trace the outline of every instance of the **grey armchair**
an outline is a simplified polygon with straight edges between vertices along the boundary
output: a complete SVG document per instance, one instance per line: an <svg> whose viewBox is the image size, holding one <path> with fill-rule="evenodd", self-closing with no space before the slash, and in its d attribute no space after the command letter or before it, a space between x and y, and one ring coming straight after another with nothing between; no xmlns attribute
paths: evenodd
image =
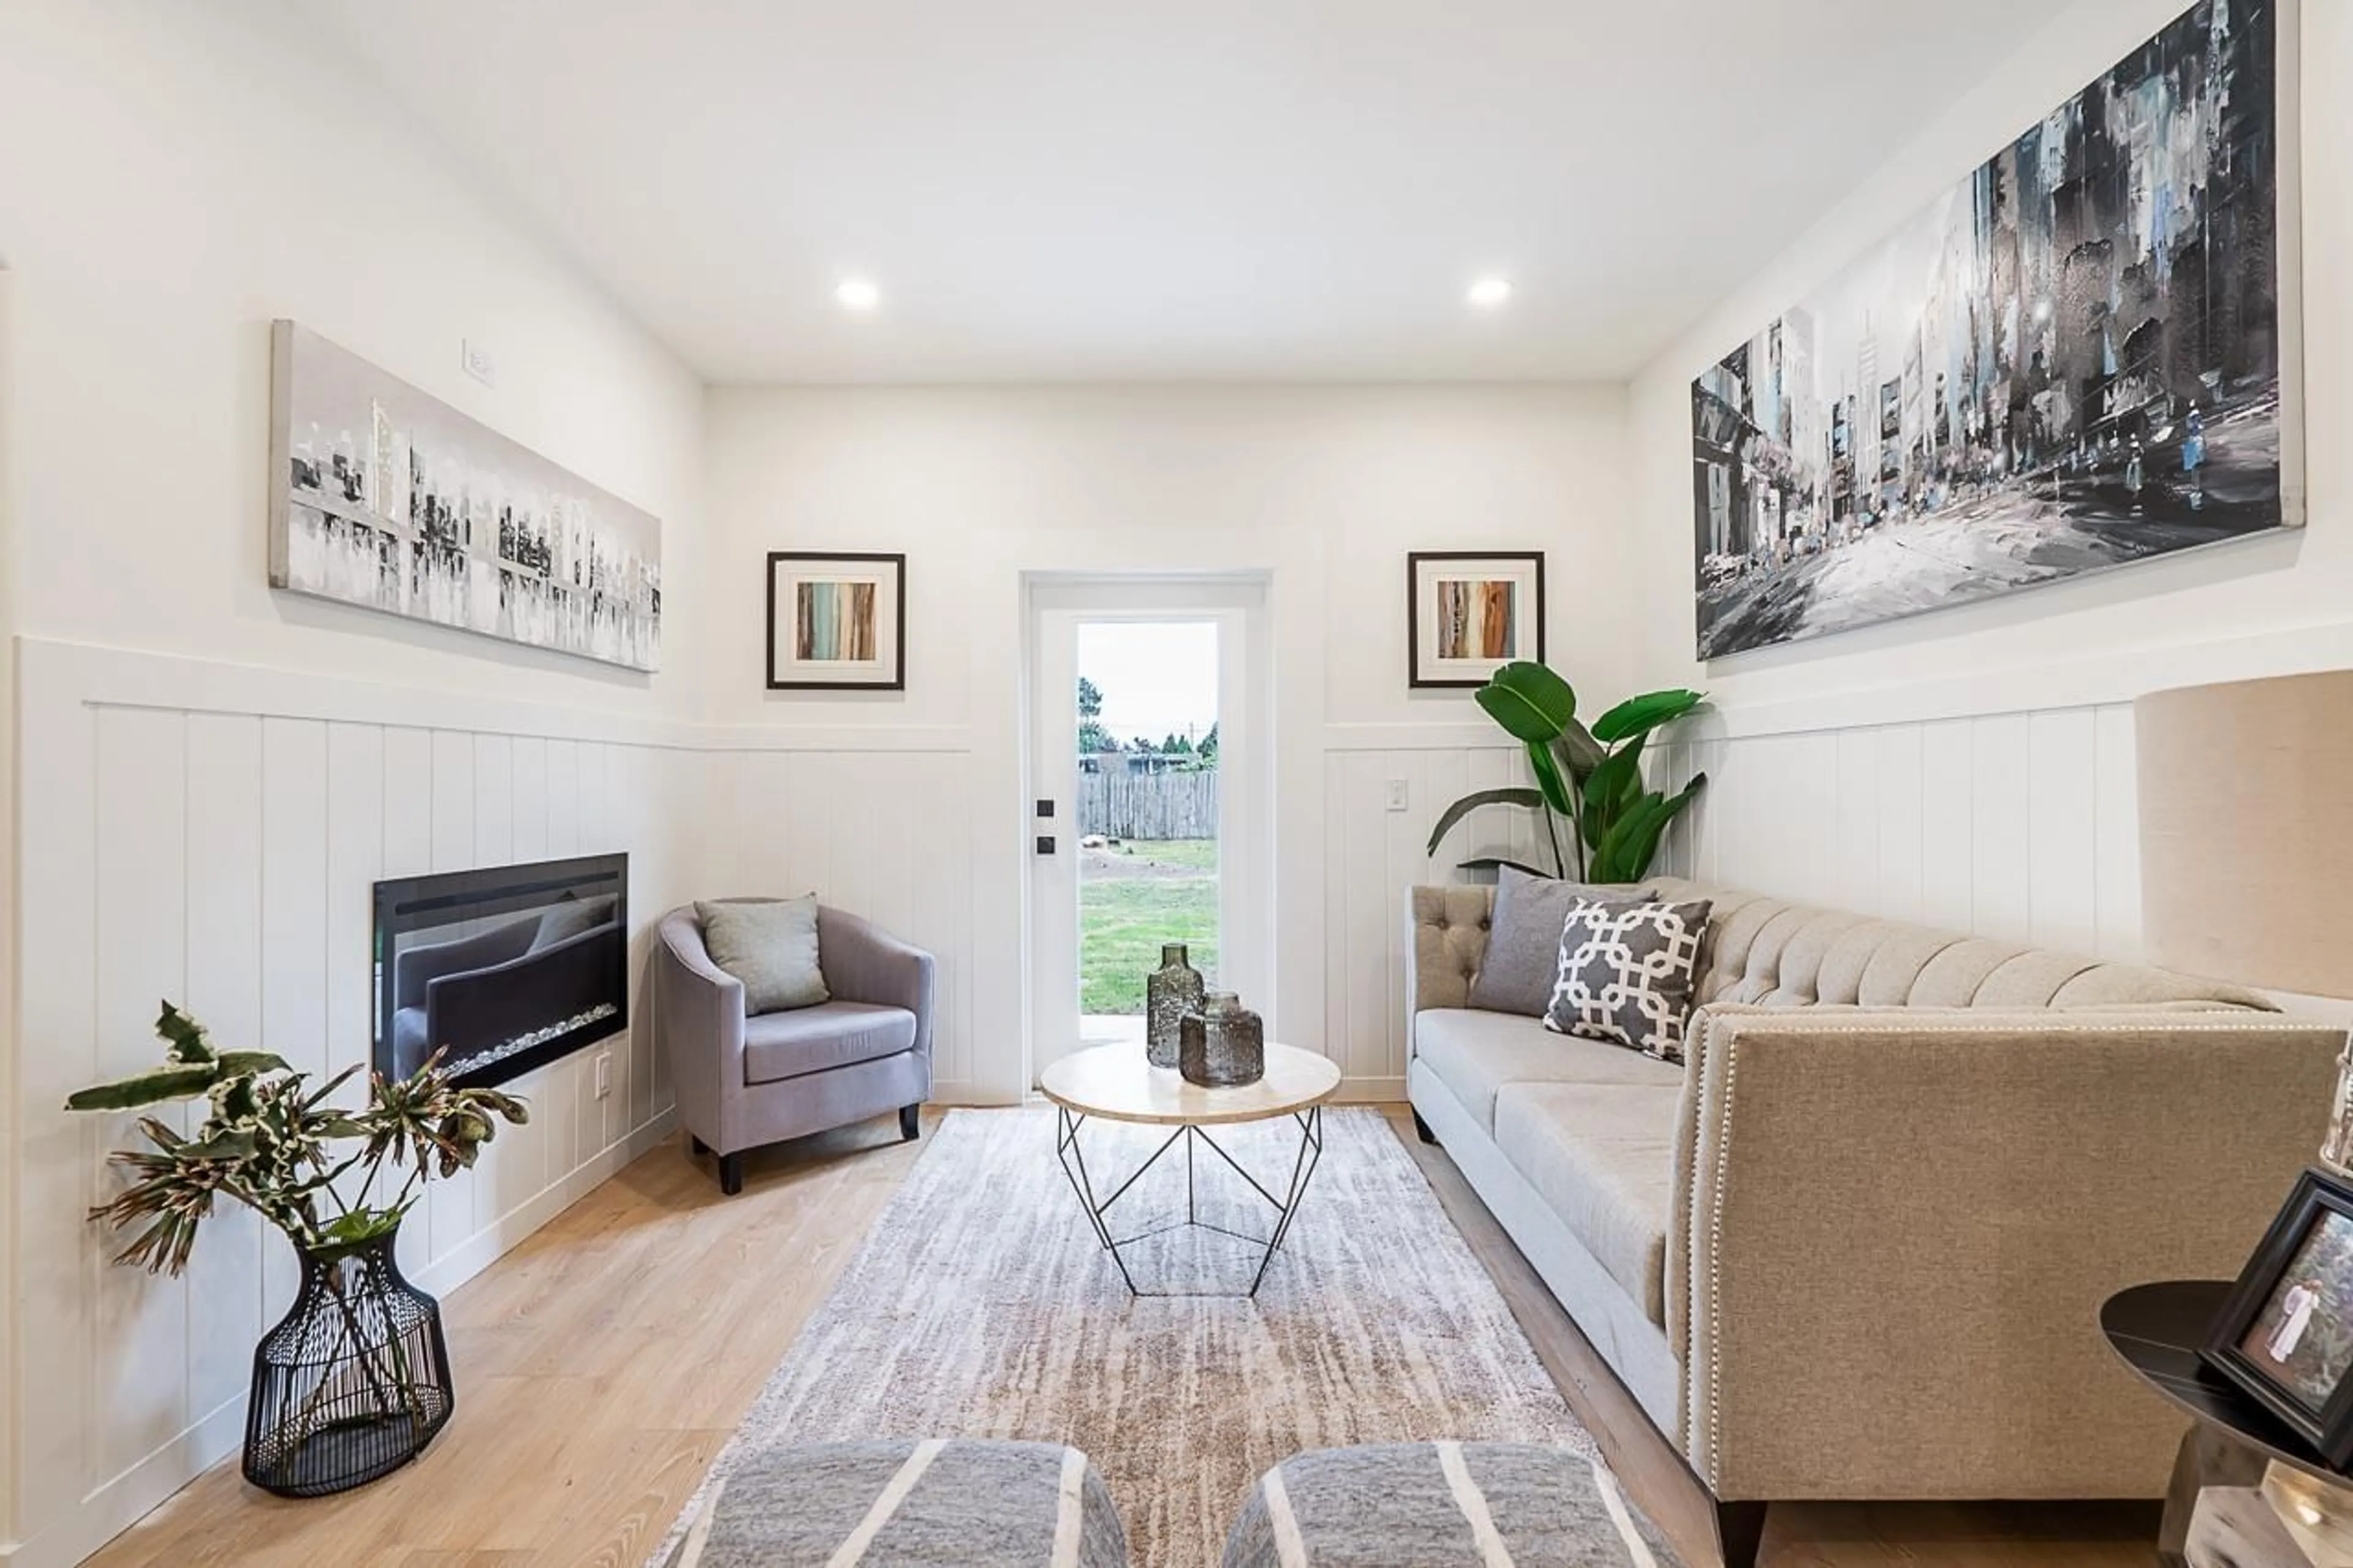
<svg viewBox="0 0 2353 1568"><path fill-rule="evenodd" d="M659 1037L670 1063L679 1114L698 1152L716 1152L723 1192L732 1195L742 1190L744 1152L897 1110L903 1139L919 1136L917 1111L932 1088L934 958L851 914L819 907L819 962L832 999L817 1006L746 1017L742 983L720 969L708 955L696 910L690 905L667 913L660 923L655 981Z"/></svg>

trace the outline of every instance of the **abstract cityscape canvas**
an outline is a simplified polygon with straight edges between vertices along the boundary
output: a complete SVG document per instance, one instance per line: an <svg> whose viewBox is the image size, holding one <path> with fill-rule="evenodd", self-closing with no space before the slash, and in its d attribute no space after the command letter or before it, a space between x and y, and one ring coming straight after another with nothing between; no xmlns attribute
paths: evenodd
<svg viewBox="0 0 2353 1568"><path fill-rule="evenodd" d="M2184 13L1834 279L1707 370L1692 384L1698 656L1704 658L1835 632L2303 521L2295 253L2280 205L2293 161L2293 6L2279 0L2209 0Z"/></svg>
<svg viewBox="0 0 2353 1568"><path fill-rule="evenodd" d="M659 521L292 321L274 323L270 578L273 586L650 672L659 665L661 609Z"/></svg>

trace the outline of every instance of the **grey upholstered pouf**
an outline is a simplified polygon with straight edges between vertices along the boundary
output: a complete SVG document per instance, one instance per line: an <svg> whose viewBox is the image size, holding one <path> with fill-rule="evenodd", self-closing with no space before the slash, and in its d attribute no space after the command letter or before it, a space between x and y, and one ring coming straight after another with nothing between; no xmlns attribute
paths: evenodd
<svg viewBox="0 0 2353 1568"><path fill-rule="evenodd" d="M1572 1450L1523 1445L1439 1442L1320 1450L1289 1458L1261 1478L1226 1542L1222 1568L1490 1568L1507 1563L1514 1568L1672 1568L1679 1561L1656 1528L1630 1506L1605 1468Z"/></svg>
<svg viewBox="0 0 2353 1568"><path fill-rule="evenodd" d="M1084 1455L1060 1445L989 1441L892 1440L793 1447L744 1457L712 1485L677 1545L663 1561L664 1568L825 1568L828 1564L889 1568L1122 1568L1128 1562L1124 1534L1108 1489Z"/></svg>

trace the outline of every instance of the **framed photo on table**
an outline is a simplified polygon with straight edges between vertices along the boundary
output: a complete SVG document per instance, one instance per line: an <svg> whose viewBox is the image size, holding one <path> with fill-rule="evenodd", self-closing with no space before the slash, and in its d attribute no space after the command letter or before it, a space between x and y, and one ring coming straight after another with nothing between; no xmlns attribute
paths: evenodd
<svg viewBox="0 0 2353 1568"><path fill-rule="evenodd" d="M1409 687L1416 689L1478 688L1504 664L1519 660L1543 661L1545 609L1544 556L1541 552L1416 552L1408 555L1409 599Z"/></svg>
<svg viewBox="0 0 2353 1568"><path fill-rule="evenodd" d="M767 689L905 689L905 555L902 553L771 552L767 557Z"/></svg>
<svg viewBox="0 0 2353 1568"><path fill-rule="evenodd" d="M2353 1462L2353 1184L2319 1169L2306 1170L2227 1299L2201 1355L2210 1366L2281 1418L2335 1467Z"/></svg>

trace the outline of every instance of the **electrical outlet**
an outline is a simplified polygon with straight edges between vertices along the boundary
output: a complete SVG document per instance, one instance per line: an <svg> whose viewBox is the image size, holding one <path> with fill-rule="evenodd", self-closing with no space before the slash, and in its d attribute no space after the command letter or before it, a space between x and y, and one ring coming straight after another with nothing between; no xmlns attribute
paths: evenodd
<svg viewBox="0 0 2353 1568"><path fill-rule="evenodd" d="M491 356L486 346L470 340L461 341L462 365L467 374L487 385L496 386L496 369Z"/></svg>
<svg viewBox="0 0 2353 1568"><path fill-rule="evenodd" d="M1409 781L1401 779L1393 779L1386 781L1386 809L1392 813L1401 813L1409 810Z"/></svg>
<svg viewBox="0 0 2353 1568"><path fill-rule="evenodd" d="M611 1090L611 1052L599 1052L594 1059L594 1097L600 1100L609 1097Z"/></svg>

